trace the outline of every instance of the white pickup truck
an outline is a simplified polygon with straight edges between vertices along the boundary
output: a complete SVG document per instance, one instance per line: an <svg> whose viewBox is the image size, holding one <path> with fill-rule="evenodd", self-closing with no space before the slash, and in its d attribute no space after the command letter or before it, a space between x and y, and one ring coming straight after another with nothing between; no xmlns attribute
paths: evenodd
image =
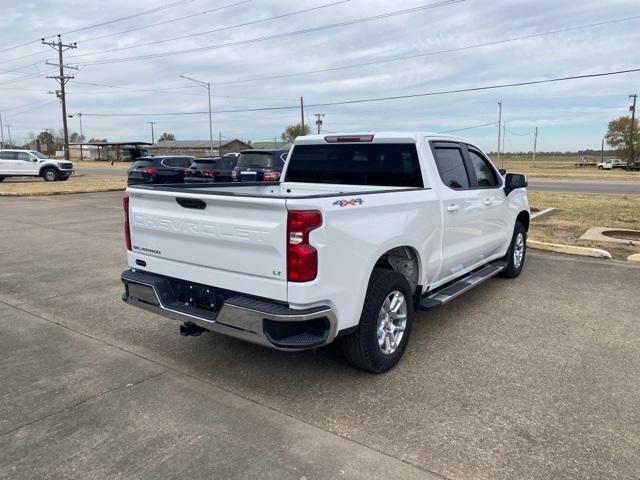
<svg viewBox="0 0 640 480"><path fill-rule="evenodd" d="M0 149L0 183L7 177L24 176L41 177L46 181L65 181L74 173L72 162L60 160L51 159L45 155L34 150Z"/></svg>
<svg viewBox="0 0 640 480"><path fill-rule="evenodd" d="M182 184L129 187L124 199L125 225L129 269L122 273L125 302L183 322L181 334L196 336L207 329L280 350L299 350L320 347L340 338L347 359L358 368L377 373L389 370L399 361L407 346L415 311L435 309L496 274L511 278L518 276L523 267L530 216L526 192L526 176L498 171L481 150L462 138L432 134L402 133L378 133L299 137L290 152L280 182L220 184Z"/></svg>

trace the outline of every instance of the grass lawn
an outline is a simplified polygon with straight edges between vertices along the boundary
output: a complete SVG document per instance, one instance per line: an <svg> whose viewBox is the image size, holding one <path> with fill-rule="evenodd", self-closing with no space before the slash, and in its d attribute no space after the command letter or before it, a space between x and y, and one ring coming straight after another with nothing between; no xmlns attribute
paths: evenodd
<svg viewBox="0 0 640 480"><path fill-rule="evenodd" d="M29 180L17 182L6 182L0 183L0 196L61 194L74 193L83 193L107 191L124 190L126 186L127 179L118 177L96 177L72 176L68 181L46 182L43 180Z"/></svg>
<svg viewBox="0 0 640 480"><path fill-rule="evenodd" d="M532 240L563 244L602 248L610 252L614 258L625 259L629 254L640 253L640 245L627 245L619 243L577 240L586 230L592 227L602 227L619 228L640 230L640 197L567 194L551 192L528 192L529 201L532 208L542 209L556 206L559 210L555 215L532 221L529 236Z"/></svg>
<svg viewBox="0 0 640 480"><path fill-rule="evenodd" d="M635 181L640 182L640 172L628 172L622 169L606 170L599 170L594 167L577 167L574 165L580 161L580 157L537 157L535 165L530 157L526 157L510 156L506 157L498 163L494 155L493 159L497 167L504 167L509 172L526 174L532 179L547 179L613 181ZM592 156L588 161L596 161ZM609 158L605 155L605 159Z"/></svg>

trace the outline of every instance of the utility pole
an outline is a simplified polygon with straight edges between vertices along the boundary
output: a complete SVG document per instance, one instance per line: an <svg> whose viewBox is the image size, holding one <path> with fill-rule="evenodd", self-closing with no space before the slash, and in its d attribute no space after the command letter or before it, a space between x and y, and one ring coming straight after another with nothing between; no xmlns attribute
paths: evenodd
<svg viewBox="0 0 640 480"><path fill-rule="evenodd" d="M64 140L64 156L66 160L69 160L69 147L67 122L65 86L68 80L75 78L73 76L65 75L64 70L66 68L78 69L77 68L64 65L63 60L63 52L67 50L77 48L77 44L63 44L60 35L58 35L58 42L46 42L44 38L42 38L42 44L47 45L58 51L58 64L51 64L59 67L59 76L50 76L46 78L56 79L60 85L60 89L58 97L61 101L63 122Z"/></svg>
<svg viewBox="0 0 640 480"><path fill-rule="evenodd" d="M506 121L504 122L502 122L503 127L502 138L502 162L501 167L504 168L504 163L506 136Z"/></svg>
<svg viewBox="0 0 640 480"><path fill-rule="evenodd" d="M602 138L601 153L601 163L605 162L604 161L604 151L605 137Z"/></svg>
<svg viewBox="0 0 640 480"><path fill-rule="evenodd" d="M4 138L4 130L2 122L2 117L0 112L0 144L3 149L5 147Z"/></svg>
<svg viewBox="0 0 640 480"><path fill-rule="evenodd" d="M321 132L321 125L322 127L323 123L322 117L323 119L325 115L324 113L318 114L317 113L313 115L316 117L317 133L320 134Z"/></svg>
<svg viewBox="0 0 640 480"><path fill-rule="evenodd" d="M631 170L631 165L634 164L635 166L635 147L634 143L635 129L635 119L636 103L638 95L634 94L629 96L629 97L633 99L633 104L630 108L632 115L631 119L630 136L630 147L631 151L630 160L627 164L627 170Z"/></svg>
<svg viewBox="0 0 640 480"><path fill-rule="evenodd" d="M501 156L501 139L502 117L502 101L498 102L499 109L498 130L498 137L497 158L497 163L500 164Z"/></svg>
<svg viewBox="0 0 640 480"><path fill-rule="evenodd" d="M538 128L539 127L535 127L534 135L534 139L533 158L533 166L535 169L535 164L537 149Z"/></svg>
<svg viewBox="0 0 640 480"><path fill-rule="evenodd" d="M208 112L209 116L210 150L210 156L213 157L213 152L214 148L213 143L213 128L212 123L213 119L212 115L211 98L211 83L200 80L195 79L184 75L180 75L180 77L191 81L202 87L207 89L208 97Z"/></svg>
<svg viewBox="0 0 640 480"><path fill-rule="evenodd" d="M218 152L218 156L220 157L224 156L222 154L222 135L220 130L219 133L219 137Z"/></svg>
<svg viewBox="0 0 640 480"><path fill-rule="evenodd" d="M80 161L83 161L83 147L84 139L82 121L82 113L77 113L76 115L78 116L80 124ZM71 114L67 116L70 118L73 118L75 114Z"/></svg>
<svg viewBox="0 0 640 480"><path fill-rule="evenodd" d="M12 148L13 146L12 138L11 137L11 133L10 129L11 125L7 124L8 125L5 125L7 129L9 142L9 148Z"/></svg>
<svg viewBox="0 0 640 480"><path fill-rule="evenodd" d="M151 126L152 144L155 144L154 128L155 122L146 122Z"/></svg>
<svg viewBox="0 0 640 480"><path fill-rule="evenodd" d="M300 98L301 119L302 134L304 135L305 134L304 111L304 101L302 95Z"/></svg>

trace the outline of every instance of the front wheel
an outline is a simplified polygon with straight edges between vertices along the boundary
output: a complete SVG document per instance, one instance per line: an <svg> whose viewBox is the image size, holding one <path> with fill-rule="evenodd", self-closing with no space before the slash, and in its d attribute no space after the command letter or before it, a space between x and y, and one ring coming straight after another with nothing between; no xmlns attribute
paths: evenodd
<svg viewBox="0 0 640 480"><path fill-rule="evenodd" d="M345 356L350 363L357 368L373 373L382 373L391 369L398 363L405 351L410 337L413 313L412 304L412 294L410 285L402 275L394 271L383 269L374 269L369 284L359 324L356 330L342 340L342 345Z"/></svg>
<svg viewBox="0 0 640 480"><path fill-rule="evenodd" d="M520 275L523 268L526 254L526 249L527 233L523 224L519 222L516 222L513 235L512 240L506 255L502 260L506 262L508 266L499 274L503 277L508 278L514 278Z"/></svg>
<svg viewBox="0 0 640 480"><path fill-rule="evenodd" d="M43 172L42 176L45 181L50 182L56 181L59 179L59 175L56 169L48 168L43 171Z"/></svg>

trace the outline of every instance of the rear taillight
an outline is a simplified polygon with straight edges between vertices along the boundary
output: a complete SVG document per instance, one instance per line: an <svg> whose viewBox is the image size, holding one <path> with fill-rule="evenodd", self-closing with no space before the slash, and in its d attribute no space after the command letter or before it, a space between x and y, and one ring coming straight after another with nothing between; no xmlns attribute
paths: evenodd
<svg viewBox="0 0 640 480"><path fill-rule="evenodd" d="M153 167L146 169L146 173L151 174L149 175L154 175L158 173L158 172L157 168Z"/></svg>
<svg viewBox="0 0 640 480"><path fill-rule="evenodd" d="M129 212L129 196L123 197L124 221L124 230L127 250L131 251L132 249L131 235L130 231Z"/></svg>
<svg viewBox="0 0 640 480"><path fill-rule="evenodd" d="M288 211L287 236L287 279L291 282L308 282L314 280L317 275L318 263L317 250L309 244L309 233L322 225L322 214L318 211Z"/></svg>
<svg viewBox="0 0 640 480"><path fill-rule="evenodd" d="M265 181L277 181L280 177L281 173L279 172L265 172L263 175L264 182Z"/></svg>
<svg viewBox="0 0 640 480"><path fill-rule="evenodd" d="M212 177L218 174L220 172L216 170L203 170L202 173L205 176Z"/></svg>

